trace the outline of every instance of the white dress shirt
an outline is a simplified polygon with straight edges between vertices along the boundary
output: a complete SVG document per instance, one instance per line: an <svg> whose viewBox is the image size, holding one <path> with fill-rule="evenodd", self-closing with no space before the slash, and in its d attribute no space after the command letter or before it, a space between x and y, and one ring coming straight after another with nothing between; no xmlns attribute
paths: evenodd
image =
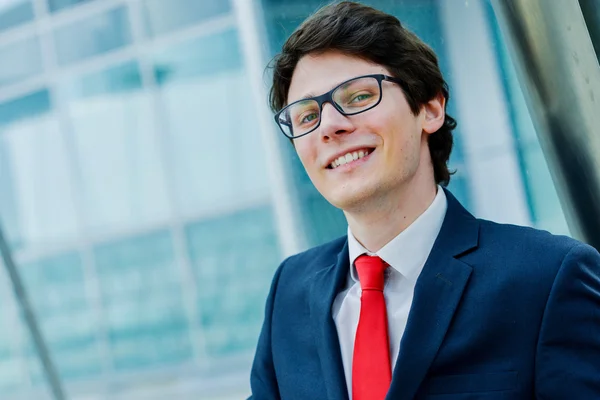
<svg viewBox="0 0 600 400"><path fill-rule="evenodd" d="M447 209L447 201L444 191L438 186L437 195L426 211L416 219L413 223L376 253L370 253L356 239L348 227L348 241L350 268L345 289L337 295L332 306L332 313L338 333L344 370L350 399L352 399L352 364L355 335L359 319L361 290L357 272L353 262L362 254L377 255L391 266L386 271L384 294L387 310L390 345L391 364L393 370L398 356L400 344L406 325L413 298L416 282L429 255L441 228Z"/></svg>

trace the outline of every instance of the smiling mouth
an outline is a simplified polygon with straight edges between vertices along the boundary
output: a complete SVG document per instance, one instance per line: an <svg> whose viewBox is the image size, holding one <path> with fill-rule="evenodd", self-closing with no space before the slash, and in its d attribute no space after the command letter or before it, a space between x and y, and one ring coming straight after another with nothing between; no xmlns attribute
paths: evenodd
<svg viewBox="0 0 600 400"><path fill-rule="evenodd" d="M325 168L332 170L344 165L351 163L354 161L361 159L367 156L372 153L376 149L372 148L365 148L360 150L346 153L345 155L339 157Z"/></svg>

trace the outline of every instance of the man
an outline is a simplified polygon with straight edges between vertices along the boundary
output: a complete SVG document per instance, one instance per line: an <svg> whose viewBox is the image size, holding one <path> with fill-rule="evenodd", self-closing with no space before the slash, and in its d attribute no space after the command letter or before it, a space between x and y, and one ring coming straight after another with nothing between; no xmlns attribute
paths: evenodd
<svg viewBox="0 0 600 400"><path fill-rule="evenodd" d="M265 319L251 373L252 399L457 399L600 399L600 256L596 250L575 240L524 227L498 224L472 217L445 188L451 176L447 167L455 121L445 113L448 91L433 52L394 17L356 3L345 2L327 6L305 21L289 38L275 61L271 100L279 127L291 140L313 184L328 201L345 212L349 235L284 260L275 274L266 306Z"/></svg>

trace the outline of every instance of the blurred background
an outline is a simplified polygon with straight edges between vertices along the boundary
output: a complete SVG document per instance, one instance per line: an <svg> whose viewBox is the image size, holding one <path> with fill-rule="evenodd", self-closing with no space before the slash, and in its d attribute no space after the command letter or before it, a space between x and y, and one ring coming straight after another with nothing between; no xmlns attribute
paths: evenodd
<svg viewBox="0 0 600 400"><path fill-rule="evenodd" d="M0 0L0 224L68 399L240 399L249 394L249 370L263 316L264 302L273 273L284 257L346 233L343 214L329 205L313 188L290 145L274 124L266 102L270 73L265 67L292 31L324 2L281 0ZM456 172L449 187L470 211L483 218L538 227L556 233L569 234L550 175L497 21L488 0L374 0L365 2L396 16L435 50L452 93L448 112L458 120L451 166ZM0 399L51 399L43 370L5 268L0 268Z"/></svg>

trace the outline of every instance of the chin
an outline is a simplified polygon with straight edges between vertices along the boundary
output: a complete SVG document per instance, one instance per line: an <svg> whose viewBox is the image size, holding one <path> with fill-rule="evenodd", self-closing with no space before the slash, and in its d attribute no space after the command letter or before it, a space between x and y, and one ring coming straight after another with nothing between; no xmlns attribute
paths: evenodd
<svg viewBox="0 0 600 400"><path fill-rule="evenodd" d="M371 197L372 193L364 187L359 190L350 190L346 189L343 193L333 193L324 197L335 207L345 211L348 211L364 205L369 198Z"/></svg>

